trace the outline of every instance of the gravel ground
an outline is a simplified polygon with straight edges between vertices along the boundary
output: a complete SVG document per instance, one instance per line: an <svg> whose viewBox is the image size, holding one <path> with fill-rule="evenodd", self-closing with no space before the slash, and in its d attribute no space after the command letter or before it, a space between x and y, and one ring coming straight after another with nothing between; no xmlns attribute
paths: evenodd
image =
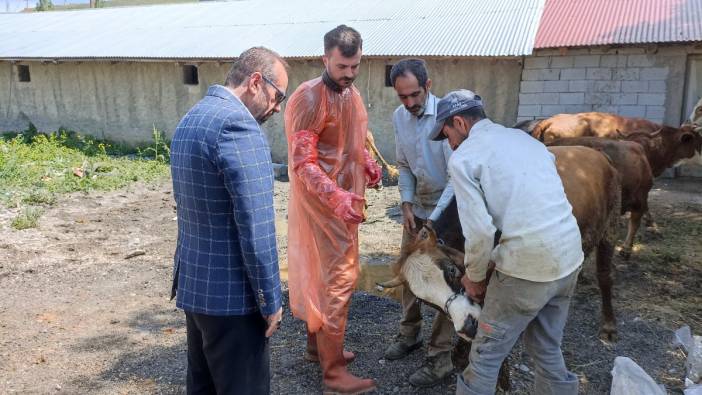
<svg viewBox="0 0 702 395"><path fill-rule="evenodd" d="M38 228L15 232L9 225L18 209L0 208L0 393L87 393L104 394L127 393L184 393L185 329L182 313L168 300L176 226L169 180L156 185L136 185L120 191L67 196L45 211ZM672 393L681 393L684 355L670 345L673 330L687 323L695 334L702 334L700 283L702 272L700 236L702 232L702 183L669 180L657 183L651 197L651 208L660 225L661 236L641 231L634 255L628 263L616 258L614 305L619 322L619 340L614 344L603 343L597 338L600 302L591 264L586 266L575 297L563 344L567 365L580 377L582 394L607 394L611 381L610 373L615 356L629 356ZM351 372L378 380L380 394L443 394L455 391L455 378L450 377L434 388L419 391L406 384L407 377L422 364L424 349L400 361L383 361L382 353L397 331L401 308L394 299L369 291L358 291L352 301L346 346L357 353ZM361 256L367 265L360 285L370 291L373 281L387 279L386 264L397 257L400 235L397 187L387 187L380 191L369 191L369 220L361 229ZM320 394L321 376L318 365L302 360L305 337L303 324L287 314L282 329L272 340L272 393ZM511 355L513 394L528 394L533 376L533 363L519 344ZM287 183L276 182L276 195L282 275L286 274L285 253L285 214ZM424 339L428 339L432 311L425 308ZM144 253L125 260L129 254Z"/></svg>

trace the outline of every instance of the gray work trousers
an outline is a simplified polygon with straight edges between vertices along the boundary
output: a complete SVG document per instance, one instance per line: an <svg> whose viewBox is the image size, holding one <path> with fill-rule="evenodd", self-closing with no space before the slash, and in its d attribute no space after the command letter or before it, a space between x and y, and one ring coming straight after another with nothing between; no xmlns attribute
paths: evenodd
<svg viewBox="0 0 702 395"><path fill-rule="evenodd" d="M512 277L495 271L488 285L484 306L478 321L478 331L472 344L468 367L457 378L456 395L494 394L499 370L503 361L508 355L521 334L527 351L533 357L536 367L533 394L578 395L578 377L566 369L561 349L561 342L571 300L581 268L561 279L549 282L533 282Z"/></svg>

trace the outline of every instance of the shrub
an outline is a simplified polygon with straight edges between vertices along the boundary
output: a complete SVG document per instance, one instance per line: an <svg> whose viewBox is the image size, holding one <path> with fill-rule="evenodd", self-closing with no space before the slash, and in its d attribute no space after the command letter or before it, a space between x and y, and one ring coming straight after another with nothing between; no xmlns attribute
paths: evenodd
<svg viewBox="0 0 702 395"><path fill-rule="evenodd" d="M38 207L27 206L16 218L14 218L11 224L12 227L17 230L22 230L32 228L36 228L38 224L38 220L43 213L43 210Z"/></svg>

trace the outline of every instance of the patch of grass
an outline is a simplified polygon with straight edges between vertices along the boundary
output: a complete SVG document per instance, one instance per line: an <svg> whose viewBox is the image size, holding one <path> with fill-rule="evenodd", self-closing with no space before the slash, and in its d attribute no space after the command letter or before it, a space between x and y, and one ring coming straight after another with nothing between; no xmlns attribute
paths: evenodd
<svg viewBox="0 0 702 395"><path fill-rule="evenodd" d="M47 134L40 133L31 125L27 130L17 133L5 133L0 140L0 204L17 207L21 202L32 204L53 204L58 194L81 191L118 189L136 181L150 182L160 179L169 173L169 157L168 142L163 138L163 134L154 128L151 143L140 147L131 147L104 140L100 140L63 129Z"/></svg>
<svg viewBox="0 0 702 395"><path fill-rule="evenodd" d="M18 230L22 230L32 228L36 228L38 224L39 219L43 213L42 209L38 207L29 206L24 209L11 223L12 228Z"/></svg>
<svg viewBox="0 0 702 395"><path fill-rule="evenodd" d="M56 195L50 192L45 189L34 189L29 192L29 194L22 199L23 203L35 205L53 205L56 201Z"/></svg>

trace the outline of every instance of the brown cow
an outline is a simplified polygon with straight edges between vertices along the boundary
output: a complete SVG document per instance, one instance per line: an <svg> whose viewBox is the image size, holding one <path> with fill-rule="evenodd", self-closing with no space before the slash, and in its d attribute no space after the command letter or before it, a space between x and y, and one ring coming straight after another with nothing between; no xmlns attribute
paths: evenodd
<svg viewBox="0 0 702 395"><path fill-rule="evenodd" d="M581 233L583 251L587 255L597 248L597 276L602 298L602 321L600 335L603 339L612 340L616 339L616 321L612 306L612 281L610 276L616 229L621 196L619 177L617 171L603 154L590 148L579 147L550 147L549 151L555 155L557 168L567 197L572 207ZM463 254L447 245L438 244L435 238L428 237L412 244L393 266L395 278L379 286L390 287L406 283L417 297L432 304L445 312L451 317L458 335L467 340L472 339L476 330L475 325L481 309L461 293L460 279L463 274ZM456 205L452 204L442 214L439 220L434 224L438 237L463 250L462 237Z"/></svg>
<svg viewBox="0 0 702 395"><path fill-rule="evenodd" d="M653 183L653 175L643 147L639 144L631 141L621 141L592 137L581 137L577 138L564 138L551 141L547 146L587 146L603 152L608 156L619 173L621 181L622 196L621 201L621 214L630 212L628 231L623 247L620 253L626 259L630 258L635 235L640 225L642 216L648 211L648 195Z"/></svg>
<svg viewBox="0 0 702 395"><path fill-rule="evenodd" d="M512 128L524 130L523 131L530 135L532 135L534 130L541 122L545 120L546 119L536 119L532 120L528 120L519 122L513 125Z"/></svg>
<svg viewBox="0 0 702 395"><path fill-rule="evenodd" d="M644 119L636 118L628 118L606 113L591 112L575 114L559 114L538 123L531 134L535 138L546 143L559 138L567 138L591 136L636 141L644 147L654 177L661 175L664 170L687 158L691 158L702 150L702 138L692 125L686 124L678 128L660 125Z"/></svg>
<svg viewBox="0 0 702 395"><path fill-rule="evenodd" d="M588 113L566 114L559 114L544 120L536 125L532 134L533 136L541 141L546 142L559 138L590 136L599 137L604 137L616 139L621 137L617 130L625 134L636 131L639 132L647 132L651 133L659 129L661 126L646 119L636 118L630 118L608 113L594 112L586 112Z"/></svg>
<svg viewBox="0 0 702 395"><path fill-rule="evenodd" d="M699 161L702 144L702 135L696 132L696 126L685 124L678 128L663 126L641 118L629 118L607 113L590 112L575 114L560 114L539 122L535 126L531 135L543 142L547 142L560 138L565 138L589 136L634 141L642 145L645 151L654 177L658 177L666 169L688 158L697 157ZM655 231L657 227L648 211L644 217L648 227Z"/></svg>
<svg viewBox="0 0 702 395"><path fill-rule="evenodd" d="M683 125L678 129L665 126L651 133L645 132L634 132L626 134L621 133L621 138L625 140L637 142L643 147L654 177L661 175L664 170L677 164L687 158L691 158L696 155L699 155L702 148L702 136L695 132L693 125Z"/></svg>

